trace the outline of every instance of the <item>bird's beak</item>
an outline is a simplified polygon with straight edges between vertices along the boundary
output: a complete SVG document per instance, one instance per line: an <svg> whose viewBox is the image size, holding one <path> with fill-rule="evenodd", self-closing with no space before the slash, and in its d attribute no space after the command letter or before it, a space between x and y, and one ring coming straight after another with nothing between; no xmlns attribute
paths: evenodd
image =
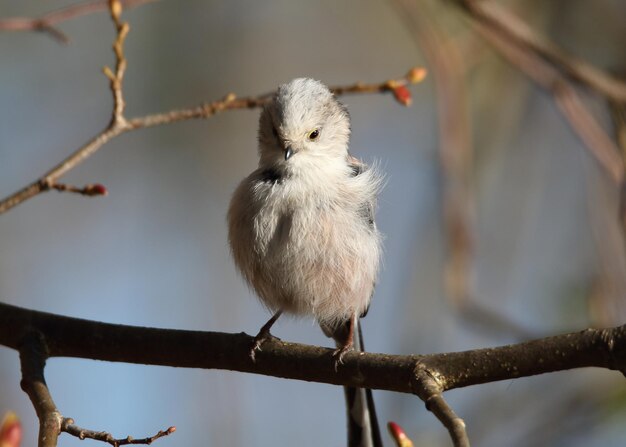
<svg viewBox="0 0 626 447"><path fill-rule="evenodd" d="M285 161L286 161L292 156L294 152L292 148L292 146L287 146L285 149L284 158L285 156Z"/></svg>

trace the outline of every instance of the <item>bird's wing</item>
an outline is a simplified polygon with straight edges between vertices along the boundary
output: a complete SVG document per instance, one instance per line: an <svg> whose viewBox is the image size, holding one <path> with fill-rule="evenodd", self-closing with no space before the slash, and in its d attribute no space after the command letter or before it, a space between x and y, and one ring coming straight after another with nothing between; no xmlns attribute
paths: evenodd
<svg viewBox="0 0 626 447"><path fill-rule="evenodd" d="M366 201L360 205L360 212L363 218L367 222L370 227L375 228L374 213L374 203L370 201ZM368 169L367 165L357 158L352 156L353 155L348 154L348 164L351 168L353 177L360 175Z"/></svg>

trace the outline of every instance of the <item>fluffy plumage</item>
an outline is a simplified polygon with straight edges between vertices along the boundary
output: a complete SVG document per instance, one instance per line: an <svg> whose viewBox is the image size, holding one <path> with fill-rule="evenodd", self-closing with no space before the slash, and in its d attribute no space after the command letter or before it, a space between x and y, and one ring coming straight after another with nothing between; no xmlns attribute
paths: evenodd
<svg viewBox="0 0 626 447"><path fill-rule="evenodd" d="M229 241L236 264L249 284L256 292L265 306L276 313L257 335L251 356L269 335L269 328L283 312L299 316L314 317L327 335L334 338L339 348L336 352L336 367L345 352L360 341L355 335L359 317L367 312L377 276L381 253L381 237L374 223L375 200L382 181L377 171L349 155L350 120L346 109L321 82L300 78L280 86L274 98L262 111L259 124L259 167L241 182L233 196L228 214ZM349 388L345 390L348 407L350 446L373 446L381 444L370 391Z"/></svg>
<svg viewBox="0 0 626 447"><path fill-rule="evenodd" d="M323 84L311 79L296 79L279 87L276 97L262 111L259 128L259 168L244 180L234 194L228 215L230 244L236 264L267 307L273 311L281 310L295 315L315 317L323 327L332 327L347 320L354 314L361 315L368 307L377 275L381 251L381 238L371 218L377 193L381 185L381 176L348 154L350 127L348 113ZM285 161L286 147L292 147L293 155ZM316 130L320 133L316 140L309 140L309 134Z"/></svg>

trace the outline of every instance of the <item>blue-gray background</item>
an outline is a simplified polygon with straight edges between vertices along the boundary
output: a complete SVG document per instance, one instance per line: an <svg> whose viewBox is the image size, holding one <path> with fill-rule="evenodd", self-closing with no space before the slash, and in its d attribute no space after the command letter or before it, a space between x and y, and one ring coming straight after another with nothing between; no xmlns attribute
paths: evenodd
<svg viewBox="0 0 626 447"><path fill-rule="evenodd" d="M240 179L256 167L256 110L228 112L206 121L193 121L129 133L114 140L62 180L72 184L103 183L111 193L106 199L51 193L36 198L0 217L0 299L7 303L72 316L116 323L170 328L255 333L268 316L238 275L228 253L225 216L230 196ZM470 40L468 53L481 68L466 74L476 150L473 174L476 206L475 300L539 336L623 321L624 267L623 243L616 220L616 195L610 183L557 111L550 97L532 86L478 40ZM124 87L128 117L195 105L235 91L240 96L265 92L296 76L310 76L332 85L362 81L374 82L402 75L409 67L426 63L411 32L392 5L378 1L160 1L125 13L132 27L125 46L129 64ZM389 353L430 353L486 347L516 341L508 332L467 321L446 298L443 286L445 247L434 84L432 76L413 88L414 106L406 110L386 95L344 96L353 120L352 153L368 161L378 160L389 178L379 204L378 225L386 235L385 266L364 328L368 350ZM174 424L178 432L158 445L198 446L343 445L345 436L341 389L331 386L222 371L205 371L119 364L72 359L51 359L45 373L60 411L85 427L140 437ZM111 97L101 66L112 63L113 26L105 12L65 22L59 26L72 40L66 47L38 33L0 33L0 196L6 196L41 175L102 129L110 119ZM624 436L622 407L626 390L617 372L579 370L546 376L496 383L446 393L449 401L466 422L475 446L551 445L584 446L618 445ZM517 12L570 51L602 67L619 68L623 62L625 6L617 0L585 1L507 2ZM444 429L416 397L376 391L380 420L400 423L419 445L450 445ZM36 445L36 417L26 396L19 388L19 362L15 351L0 347L0 413L15 409L24 421L25 446ZM320 345L331 345L312 321L282 319L274 333L284 339ZM72 3L1 0L0 16L36 15ZM450 38L464 39L464 20L443 2L427 0L429 11L446 20ZM65 434L60 445L83 445ZM606 118L601 104L591 104Z"/></svg>

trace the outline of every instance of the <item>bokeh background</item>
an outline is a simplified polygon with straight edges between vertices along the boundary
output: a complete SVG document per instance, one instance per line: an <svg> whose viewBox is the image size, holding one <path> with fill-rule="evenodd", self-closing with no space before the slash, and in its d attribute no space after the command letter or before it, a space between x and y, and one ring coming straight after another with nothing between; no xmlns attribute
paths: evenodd
<svg viewBox="0 0 626 447"><path fill-rule="evenodd" d="M124 86L129 117L195 105L234 92L241 96L266 92L297 76L315 77L331 85L381 81L403 75L413 65L425 66L431 73L422 84L412 87L413 107L404 109L388 95L343 96L353 118L352 154L383 167L388 180L379 202L378 224L385 236L385 263L371 309L363 324L368 351L391 353L431 353L487 347L560 332L624 323L625 261L616 187L566 122L551 96L507 62L473 30L465 14L446 1L248 1L162 0L126 12L131 29L126 46L128 69ZM62 180L72 184L103 183L111 193L103 199L48 192L0 216L0 300L38 310L115 323L184 329L255 333L268 316L236 272L228 250L225 217L231 193L241 179L256 167L257 110L228 112L212 118L132 132L115 139ZM339 446L345 443L343 396L339 387L221 371L204 371L55 358L48 362L47 379L59 409L85 427L139 438L176 424L176 435L158 441L158 445L213 446ZM107 125L112 101L102 66L114 63L111 47L115 32L107 13L97 13L58 25L72 40L65 46L40 33L0 33L0 196L6 196L38 177ZM626 389L619 373L588 369L483 385L445 394L466 424L474 446L602 446L623 445ZM618 0L523 0L499 2L571 53L607 71L626 69L626 5ZM448 434L416 397L375 391L381 423L392 420L402 425L418 446L447 446ZM25 446L36 445L37 421L26 395L20 390L18 353L0 346L0 413L14 409L24 421ZM284 319L273 330L282 339L321 345L331 345L312 321ZM74 3L66 1L0 0L0 17L35 16ZM604 99L581 88L584 102L612 136L611 117ZM63 434L60 446L80 446L82 442ZM450 99L442 114L442 94Z"/></svg>

